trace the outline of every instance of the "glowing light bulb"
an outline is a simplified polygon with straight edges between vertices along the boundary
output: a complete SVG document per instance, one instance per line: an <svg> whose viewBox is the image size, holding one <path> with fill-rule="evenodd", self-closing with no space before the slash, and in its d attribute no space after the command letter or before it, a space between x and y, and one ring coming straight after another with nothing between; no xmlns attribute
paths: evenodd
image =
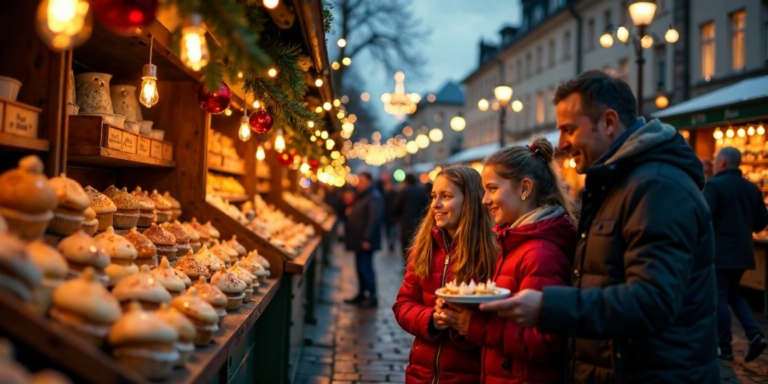
<svg viewBox="0 0 768 384"><path fill-rule="evenodd" d="M406 145L406 151L410 154L414 154L418 152L419 148L418 144L415 141L411 140L412 141L408 141Z"/></svg>
<svg viewBox="0 0 768 384"><path fill-rule="evenodd" d="M238 71L237 76L240 80L241 79L245 76L244 75L242 71Z"/></svg>
<svg viewBox="0 0 768 384"><path fill-rule="evenodd" d="M334 61L331 65L332 69L334 70L338 70L340 68L340 64L339 63Z"/></svg>
<svg viewBox="0 0 768 384"><path fill-rule="evenodd" d="M614 41L613 37L610 33L606 32L601 36L599 41L602 47L607 48L611 47L613 45Z"/></svg>
<svg viewBox="0 0 768 384"><path fill-rule="evenodd" d="M620 42L625 43L629 38L629 32L627 28L623 26L621 26L617 29L616 34L617 38Z"/></svg>
<svg viewBox="0 0 768 384"><path fill-rule="evenodd" d="M337 45L342 48L347 46L347 42L344 38L340 38L337 42Z"/></svg>
<svg viewBox="0 0 768 384"><path fill-rule="evenodd" d="M333 102L333 104L335 107L339 107L341 105L341 101L339 99L335 99Z"/></svg>
<svg viewBox="0 0 768 384"><path fill-rule="evenodd" d="M303 174L309 172L310 168L309 164L307 163L307 159L308 158L304 157L303 161L299 168L299 171Z"/></svg>
<svg viewBox="0 0 768 384"><path fill-rule="evenodd" d="M740 137L746 137L746 130L743 128L739 128L737 131L737 135Z"/></svg>
<svg viewBox="0 0 768 384"><path fill-rule="evenodd" d="M317 114L318 113L322 113L323 111L323 107L321 106L317 106L315 110Z"/></svg>
<svg viewBox="0 0 768 384"><path fill-rule="evenodd" d="M519 112L523 110L523 103L520 101L518 100L514 100L511 105L511 109L515 112Z"/></svg>
<svg viewBox="0 0 768 384"><path fill-rule="evenodd" d="M334 140L330 139L329 139L325 141L326 147L327 150L331 150L334 148L335 142Z"/></svg>
<svg viewBox="0 0 768 384"><path fill-rule="evenodd" d="M657 108L662 109L666 108L669 104L669 100L668 99L665 95L662 94L656 97L655 104Z"/></svg>
<svg viewBox="0 0 768 384"><path fill-rule="evenodd" d="M227 116L231 116L232 114L232 113L231 109L227 109L226 111L225 109L225 115Z"/></svg>
<svg viewBox="0 0 768 384"><path fill-rule="evenodd" d="M755 134L755 130L754 126L749 126L747 130L747 134L750 136L753 136Z"/></svg>
<svg viewBox="0 0 768 384"><path fill-rule="evenodd" d="M268 9L272 9L276 8L279 4L279 0L264 0L263 3L264 7Z"/></svg>
<svg viewBox="0 0 768 384"><path fill-rule="evenodd" d="M478 101L478 107L480 111L487 111L489 107L489 102L488 100L483 98Z"/></svg>
<svg viewBox="0 0 768 384"><path fill-rule="evenodd" d="M205 30L202 26L202 17L198 14L192 14L189 18L186 26L182 29L181 52L180 58L183 64L194 71L199 71L209 63L210 56L205 36Z"/></svg>
<svg viewBox="0 0 768 384"><path fill-rule="evenodd" d="M253 107L257 109L260 108L261 105L259 101L257 100L255 100L252 105L253 105Z"/></svg>
<svg viewBox="0 0 768 384"><path fill-rule="evenodd" d="M368 102L370 99L370 94L367 92L363 92L361 95L361 100L364 102Z"/></svg>
<svg viewBox="0 0 768 384"><path fill-rule="evenodd" d="M156 78L157 68L154 64L146 64L143 69L143 73L141 89L139 100L143 105L149 108L157 104L159 97L156 84L157 76Z"/></svg>
<svg viewBox="0 0 768 384"><path fill-rule="evenodd" d="M763 135L765 134L765 130L762 124L760 125L759 125L756 131L757 134L759 135Z"/></svg>
<svg viewBox="0 0 768 384"><path fill-rule="evenodd" d="M320 135L320 138L323 139L323 140L328 139L329 136L327 131L322 131Z"/></svg>
<svg viewBox="0 0 768 384"><path fill-rule="evenodd" d="M572 157L569 161L569 165L571 168L575 168L576 166L576 162Z"/></svg>
<svg viewBox="0 0 768 384"><path fill-rule="evenodd" d="M277 76L277 69L273 68L270 68L267 73L269 77L273 78Z"/></svg>
<svg viewBox="0 0 768 384"><path fill-rule="evenodd" d="M317 87L322 87L324 83L322 79L321 78L317 78L315 81L316 88Z"/></svg>
<svg viewBox="0 0 768 384"><path fill-rule="evenodd" d="M350 66L352 62L351 58L350 57L346 57L342 59L342 64L346 66Z"/></svg>
<svg viewBox="0 0 768 384"><path fill-rule="evenodd" d="M726 136L729 138L733 138L735 134L732 128L729 128L726 132Z"/></svg>
<svg viewBox="0 0 768 384"><path fill-rule="evenodd" d="M646 35L641 38L640 43L642 47L647 49L648 48L652 47L654 43L654 41L653 37L649 35Z"/></svg>
<svg viewBox="0 0 768 384"><path fill-rule="evenodd" d="M265 158L265 153L263 147L260 145L259 145L256 152L256 159L259 161L263 161Z"/></svg>
<svg viewBox="0 0 768 384"><path fill-rule="evenodd" d="M451 119L450 124L451 128L455 131L459 132L464 130L466 126L466 120L459 114Z"/></svg>
<svg viewBox="0 0 768 384"><path fill-rule="evenodd" d="M322 107L324 110L329 111L331 110L332 106L330 102L325 102Z"/></svg>
<svg viewBox="0 0 768 384"><path fill-rule="evenodd" d="M239 138L243 141L248 141L251 137L251 131L250 127L248 123L249 120L247 116L243 116L241 119L241 124L239 128L238 133Z"/></svg>
<svg viewBox="0 0 768 384"><path fill-rule="evenodd" d="M36 16L37 20L36 27L38 34L46 45L56 51L63 51L71 49L84 43L90 36L92 32L92 18L89 12L89 3L85 0L44 0L38 5Z"/></svg>
<svg viewBox="0 0 768 384"><path fill-rule="evenodd" d="M713 135L714 139L719 140L723 138L723 134L722 130L719 127L714 130Z"/></svg>
<svg viewBox="0 0 768 384"><path fill-rule="evenodd" d="M670 27L666 33L665 34L665 40L670 43L674 43L678 41L679 39L679 32L677 31L670 25Z"/></svg>
<svg viewBox="0 0 768 384"><path fill-rule="evenodd" d="M285 149L285 141L283 135L283 131L279 130L274 143L274 148L278 153L282 153Z"/></svg>
<svg viewBox="0 0 768 384"><path fill-rule="evenodd" d="M311 120L307 122L307 123L308 128L312 128L316 126L315 125L314 121L311 121Z"/></svg>
<svg viewBox="0 0 768 384"><path fill-rule="evenodd" d="M433 128L429 133L429 139L434 142L438 142L442 141L443 137L444 136L442 131L438 128Z"/></svg>
<svg viewBox="0 0 768 384"><path fill-rule="evenodd" d="M428 147L430 142L429 138L427 135L423 134L419 134L416 138L415 140L419 148L424 149Z"/></svg>

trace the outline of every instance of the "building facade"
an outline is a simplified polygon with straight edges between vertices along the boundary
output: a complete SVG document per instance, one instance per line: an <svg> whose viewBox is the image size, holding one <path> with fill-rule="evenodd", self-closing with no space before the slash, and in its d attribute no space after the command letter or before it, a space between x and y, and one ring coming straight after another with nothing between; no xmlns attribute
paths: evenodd
<svg viewBox="0 0 768 384"><path fill-rule="evenodd" d="M406 123L414 133L406 138L413 141L420 133L429 136L430 131L437 129L442 132L442 140L435 142L431 140L428 147L420 150L415 154L409 156L410 164L431 161L440 161L446 158L462 149L463 136L462 132L456 132L451 129L450 124L451 119L461 113L464 107L465 101L464 93L460 86L449 81L437 92L423 95L416 112L408 117Z"/></svg>

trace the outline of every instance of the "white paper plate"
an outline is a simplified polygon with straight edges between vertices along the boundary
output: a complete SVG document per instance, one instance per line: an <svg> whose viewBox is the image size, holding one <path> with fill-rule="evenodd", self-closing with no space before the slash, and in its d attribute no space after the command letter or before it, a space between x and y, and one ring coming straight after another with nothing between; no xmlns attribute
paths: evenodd
<svg viewBox="0 0 768 384"><path fill-rule="evenodd" d="M503 299L510 296L510 290L497 287L499 294L495 295L461 295L447 294L443 293L443 288L438 289L435 293L436 295L447 302L462 304L477 304Z"/></svg>

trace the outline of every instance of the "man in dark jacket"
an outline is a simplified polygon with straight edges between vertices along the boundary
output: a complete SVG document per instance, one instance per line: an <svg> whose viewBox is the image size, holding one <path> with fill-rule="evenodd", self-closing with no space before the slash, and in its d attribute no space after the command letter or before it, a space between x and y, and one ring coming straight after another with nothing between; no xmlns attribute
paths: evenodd
<svg viewBox="0 0 768 384"><path fill-rule="evenodd" d="M397 228L394 216L393 217L394 206L398 193L394 188L393 182L390 180L385 180L382 184L383 199L385 207L383 219L384 231L386 238L389 251L392 252L396 241Z"/></svg>
<svg viewBox="0 0 768 384"><path fill-rule="evenodd" d="M716 302L714 263L714 237L709 209L703 196L704 177L700 161L676 130L655 120L647 123L637 116L636 99L627 83L600 71L589 71L559 86L555 96L560 149L570 154L576 162L576 170L586 176L571 287L545 287L543 291L524 290L512 298L481 307L486 310L496 310L525 327L537 326L543 332L570 336L569 383L698 383L719 383L719 365L716 353Z"/></svg>
<svg viewBox="0 0 768 384"><path fill-rule="evenodd" d="M382 197L378 190L373 186L372 177L369 173L360 173L357 194L346 219L345 236L346 249L355 252L355 257L358 281L358 293L355 297L345 300L346 303L366 308L372 308L378 305L376 294L376 282L373 261L373 253L381 248L381 224L384 207Z"/></svg>
<svg viewBox="0 0 768 384"><path fill-rule="evenodd" d="M720 358L729 361L733 361L730 306L744 329L749 343L749 350L745 358L745 362L750 362L759 356L768 345L758 326L748 304L739 291L741 278L746 269L755 269L752 233L760 231L768 225L768 212L763 202L762 194L758 187L743 177L740 169L741 153L734 147L725 147L719 151L713 164L713 177L708 181L704 190L704 194L711 211L715 234L715 247L718 300L718 327Z"/></svg>
<svg viewBox="0 0 768 384"><path fill-rule="evenodd" d="M428 195L417 183L415 176L412 174L407 174L404 181L406 186L400 193L393 207L393 215L399 219L401 227L401 242L403 259L407 260L410 242L414 235L429 203Z"/></svg>

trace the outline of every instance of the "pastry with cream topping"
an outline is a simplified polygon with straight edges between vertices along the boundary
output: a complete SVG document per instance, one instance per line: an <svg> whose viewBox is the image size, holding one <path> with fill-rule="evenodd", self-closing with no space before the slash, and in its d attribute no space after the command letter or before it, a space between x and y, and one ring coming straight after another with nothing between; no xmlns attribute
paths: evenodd
<svg viewBox="0 0 768 384"><path fill-rule="evenodd" d="M167 257L163 257L159 266L149 272L152 277L170 293L172 297L177 297L181 295L185 292L186 288L184 280L179 277L168 261Z"/></svg>
<svg viewBox="0 0 768 384"><path fill-rule="evenodd" d="M153 192L149 195L150 199L154 202L156 211L156 223L163 223L167 222L171 220L172 212L172 206L170 202L157 192L157 190L153 190Z"/></svg>
<svg viewBox="0 0 768 384"><path fill-rule="evenodd" d="M193 286L198 292L201 298L210 304L216 311L219 317L219 325L227 314L226 310L228 303L227 296L217 287L207 283L205 277L201 277Z"/></svg>
<svg viewBox="0 0 768 384"><path fill-rule="evenodd" d="M127 239L115 233L113 227L108 227L107 230L98 235L94 238L99 245L110 258L110 264L104 269L109 279L108 287L113 288L123 279L128 276L139 272L139 268L134 262L138 253L134 245Z"/></svg>
<svg viewBox="0 0 768 384"><path fill-rule="evenodd" d="M120 190L113 186L111 186L103 192L111 199L117 208L117 210L113 215L113 227L117 229L129 229L137 226L140 215L140 203L134 196L127 192L127 187Z"/></svg>
<svg viewBox="0 0 768 384"><path fill-rule="evenodd" d="M82 224L81 229L89 235L93 236L97 230L99 225L99 221L98 221L96 212L89 206L84 212L84 220Z"/></svg>
<svg viewBox="0 0 768 384"><path fill-rule="evenodd" d="M171 261L176 261L178 249L176 246L176 240L174 236L163 228L154 223L152 223L150 227L142 234L146 237L154 244L157 250L158 257L167 257Z"/></svg>
<svg viewBox="0 0 768 384"><path fill-rule="evenodd" d="M147 228L154 222L155 218L155 205L153 200L149 196L146 191L142 192L141 188L137 186L131 194L138 200L140 205L139 212L140 215L137 223L137 227Z"/></svg>
<svg viewBox="0 0 768 384"><path fill-rule="evenodd" d="M31 155L21 159L18 163L18 168L11 169L0 174L0 215L6 219L9 230L28 240L33 240L43 235L51 220L54 216L53 210L58 204L58 198L55 190L43 172L43 163L36 155Z"/></svg>
<svg viewBox="0 0 768 384"><path fill-rule="evenodd" d="M29 254L24 242L15 234L6 231L0 234L0 291L3 291L24 302L28 302L32 300L33 296L33 292L41 283L43 276L35 263Z"/></svg>
<svg viewBox="0 0 768 384"><path fill-rule="evenodd" d="M137 250L137 257L135 261L138 266L147 265L152 268L158 265L157 249L153 242L145 236L138 232L137 228L132 228L124 237L132 243Z"/></svg>
<svg viewBox="0 0 768 384"><path fill-rule="evenodd" d="M170 304L170 306L185 315L192 323L195 327L196 331L196 335L194 339L194 344L201 347L209 345L214 333L219 329L218 323L219 321L219 316L214 308L206 301L201 298L196 288L192 287L183 295L173 299Z"/></svg>
<svg viewBox="0 0 768 384"><path fill-rule="evenodd" d="M41 238L26 245L27 251L31 259L36 265L42 275L42 279L41 284L34 288L32 294L32 304L36 311L42 315L46 315L51 306L53 291L58 287L65 282L69 270L67 262L61 254L53 247L45 243Z"/></svg>
<svg viewBox="0 0 768 384"><path fill-rule="evenodd" d="M91 203L90 197L78 182L67 177L63 172L60 176L52 178L49 180L55 191L58 199L58 205L54 210L54 216L49 225L48 230L50 233L67 236L80 229L85 218L84 213Z"/></svg>
<svg viewBox="0 0 768 384"><path fill-rule="evenodd" d="M138 301L142 307L148 310L154 310L159 308L160 304L170 302L172 298L171 294L151 275L148 266L143 265L138 273L129 276L125 278L116 285L112 291L112 293L125 309L130 302L134 301Z"/></svg>
<svg viewBox="0 0 768 384"><path fill-rule="evenodd" d="M226 268L222 268L219 272L215 273L211 278L210 284L215 286L223 292L227 298L227 310L236 310L241 307L243 302L247 285L244 281L239 279L235 274L228 272Z"/></svg>
<svg viewBox="0 0 768 384"><path fill-rule="evenodd" d="M211 276L209 269L201 262L195 258L191 251L188 251L186 255L178 259L174 267L175 270L182 273L192 281L197 281L201 276L207 278Z"/></svg>
<svg viewBox="0 0 768 384"><path fill-rule="evenodd" d="M98 230L103 231L107 229L108 227L113 226L113 215L118 210L116 206L109 197L90 186L88 186L84 189L91 199L91 208L95 211L98 222Z"/></svg>
<svg viewBox="0 0 768 384"><path fill-rule="evenodd" d="M178 256L186 255L187 252L193 248L189 245L190 239L189 235L182 225L178 221L162 223L161 227L173 235L176 241L177 253Z"/></svg>
<svg viewBox="0 0 768 384"><path fill-rule="evenodd" d="M181 312L165 303L163 303L159 309L154 313L160 318L175 329L179 336L178 341L174 344L175 350L179 353L179 357L174 364L175 367L184 367L191 356L195 348L194 342L197 332L194 324Z"/></svg>
<svg viewBox="0 0 768 384"><path fill-rule="evenodd" d="M69 278L76 278L88 267L92 268L97 278L107 287L109 282L109 278L104 270L111 262L110 258L94 238L80 230L61 240L58 245L58 250L67 261L69 268Z"/></svg>

